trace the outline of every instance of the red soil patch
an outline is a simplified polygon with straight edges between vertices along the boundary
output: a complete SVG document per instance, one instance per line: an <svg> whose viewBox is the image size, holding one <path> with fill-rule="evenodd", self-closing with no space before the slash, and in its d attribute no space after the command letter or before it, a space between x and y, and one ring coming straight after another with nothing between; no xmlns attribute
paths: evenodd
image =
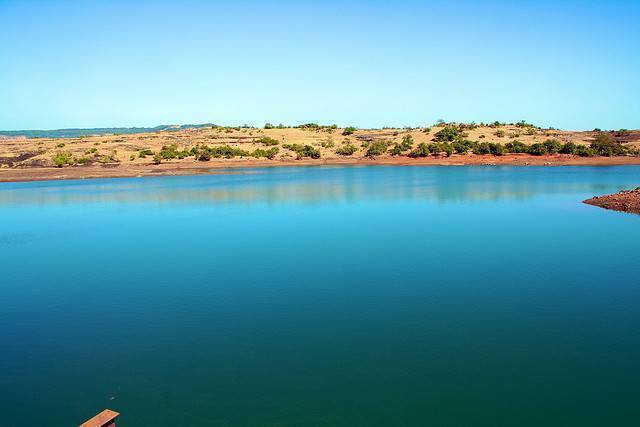
<svg viewBox="0 0 640 427"><path fill-rule="evenodd" d="M583 157L561 154L538 156L523 154L511 154L500 156L468 154L470 155L459 155L419 158L387 155L375 158L336 157L319 159L286 160L282 159L269 160L263 159L214 159L208 162L188 161L189 160L163 163L159 165L147 164L124 164L76 166L59 168L47 167L0 168L0 182L102 178L154 176L165 175L188 175L230 173L227 169L284 166L357 165L426 166L467 165L551 166L576 165L590 166L640 165L640 157Z"/></svg>
<svg viewBox="0 0 640 427"><path fill-rule="evenodd" d="M640 214L640 186L636 190L624 191L614 194L602 196L597 196L584 201L584 203L612 210L627 212L631 213Z"/></svg>

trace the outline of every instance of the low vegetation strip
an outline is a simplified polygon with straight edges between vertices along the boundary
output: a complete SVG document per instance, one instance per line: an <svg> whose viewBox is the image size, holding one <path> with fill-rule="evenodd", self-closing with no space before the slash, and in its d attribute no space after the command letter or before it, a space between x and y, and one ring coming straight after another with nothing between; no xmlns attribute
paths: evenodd
<svg viewBox="0 0 640 427"><path fill-rule="evenodd" d="M518 162L531 156L555 163L571 161L578 158L637 158L640 164L640 131L622 129L615 131L600 130L573 132L535 126L524 121L515 123L447 123L440 121L429 127L366 129L309 123L293 126L267 124L261 128L246 126L190 125L144 133L81 136L65 138L53 138L3 139L0 145L0 170L21 168L52 167L61 168L99 166L114 168L137 167L160 164L193 165L220 159L228 162L261 159L283 163L291 161L308 162L320 160L326 163L355 162L410 163L483 164Z"/></svg>

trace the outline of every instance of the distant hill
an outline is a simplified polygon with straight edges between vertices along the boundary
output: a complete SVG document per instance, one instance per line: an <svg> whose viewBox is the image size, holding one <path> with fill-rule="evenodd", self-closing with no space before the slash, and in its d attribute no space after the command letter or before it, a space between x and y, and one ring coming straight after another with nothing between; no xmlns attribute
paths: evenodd
<svg viewBox="0 0 640 427"><path fill-rule="evenodd" d="M0 131L0 136L13 137L18 137L23 136L29 138L70 138L94 135L121 134L131 134L151 132L180 130L192 128L203 128L213 126L212 122L204 124L167 125L152 127L108 128L90 128L82 129L78 128L66 129L44 130L27 130L5 131Z"/></svg>

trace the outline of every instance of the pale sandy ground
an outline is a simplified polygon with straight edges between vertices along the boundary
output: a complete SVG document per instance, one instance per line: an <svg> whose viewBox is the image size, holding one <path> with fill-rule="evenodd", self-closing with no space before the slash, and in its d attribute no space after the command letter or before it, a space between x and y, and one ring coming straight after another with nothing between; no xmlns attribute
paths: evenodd
<svg viewBox="0 0 640 427"><path fill-rule="evenodd" d="M413 159L405 155L393 156L386 154L372 158L366 158L363 143L377 141L399 142L409 133L414 139L414 147L423 142L428 143L441 128L433 126L428 132L423 129L402 129L358 130L352 135L342 136L343 129L327 130L233 128L207 128L128 135L112 135L57 139L0 139L0 181L16 181L87 178L221 173L226 168L303 165L367 165L374 164L397 165L474 165L484 164L521 165L601 165L640 164L640 157L608 157L585 158L567 155L533 156L522 154L510 154L503 156L454 155ZM139 158L138 153L143 149L158 151L163 145L176 144L179 150L188 149L200 144L211 146L228 145L250 151L270 148L254 141L264 135L279 140L279 153L274 160L252 158L212 159L208 162L196 161L193 157L164 161L159 165L153 164L151 157ZM510 125L503 125L498 128L482 127L466 131L468 140L505 143L515 140L530 144L553 138L563 142L571 141L577 144L589 144L596 133L536 129L530 131ZM75 158L91 156L92 164L60 167L53 167L52 156L59 151L70 152ZM296 159L296 154L281 145L291 143L311 145L322 153L321 159ZM353 156L339 156L334 151L347 142L359 148ZM640 132L634 131L628 146L640 147ZM118 162L99 163L102 156L113 156ZM503 137L496 136L499 130L505 133ZM96 152L87 155L93 148Z"/></svg>

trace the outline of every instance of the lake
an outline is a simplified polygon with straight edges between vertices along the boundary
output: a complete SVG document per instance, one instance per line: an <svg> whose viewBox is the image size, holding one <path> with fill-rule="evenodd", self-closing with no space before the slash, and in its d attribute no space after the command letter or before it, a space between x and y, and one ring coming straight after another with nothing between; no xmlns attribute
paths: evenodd
<svg viewBox="0 0 640 427"><path fill-rule="evenodd" d="M585 198L640 186L640 167L312 167L233 170L217 175L0 184L0 427L74 426L108 407L122 413L118 427L157 426L503 426L634 425L640 418L640 217L581 204Z"/></svg>

